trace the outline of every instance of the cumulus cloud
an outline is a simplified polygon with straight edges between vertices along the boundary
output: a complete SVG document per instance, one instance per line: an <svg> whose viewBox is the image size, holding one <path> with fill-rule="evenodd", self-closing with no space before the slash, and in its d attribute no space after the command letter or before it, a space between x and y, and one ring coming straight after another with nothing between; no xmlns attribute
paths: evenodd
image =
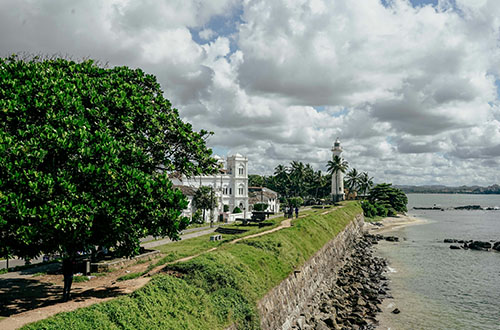
<svg viewBox="0 0 500 330"><path fill-rule="evenodd" d="M0 2L0 54L4 56L16 52L69 54L75 58L90 57L114 65L139 67L157 76L165 92L184 119L192 122L196 129L204 128L216 132L208 143L217 149L246 154L250 160L250 172L270 175L277 164L299 159L323 170L331 155L330 149L333 139L340 137L345 150L344 155L351 165L374 176L376 181L388 181L401 184L490 184L500 181L500 176L494 170L500 161L500 114L497 91L500 63L499 41L500 21L500 3L495 0L474 1L470 0L440 1L435 6L425 5L413 6L409 0L378 1L265 0L101 1L65 1L36 2L26 0Z"/></svg>

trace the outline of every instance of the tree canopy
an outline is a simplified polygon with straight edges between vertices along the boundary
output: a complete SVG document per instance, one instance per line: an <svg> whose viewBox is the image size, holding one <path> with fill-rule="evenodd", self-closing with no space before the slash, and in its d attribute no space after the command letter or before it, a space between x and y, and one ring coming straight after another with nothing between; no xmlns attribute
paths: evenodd
<svg viewBox="0 0 500 330"><path fill-rule="evenodd" d="M203 210L203 221L205 221L205 210L214 208L218 205L216 196L212 187L208 186L200 186L197 190L193 198L193 202L196 208Z"/></svg>
<svg viewBox="0 0 500 330"><path fill-rule="evenodd" d="M175 171L188 175L213 172L216 162L211 157L211 150L206 147L205 140L209 133L205 131L195 132L190 124L182 121L178 112L163 95L161 88L155 77L140 70L126 67L103 68L90 60L75 62L64 59L36 59L22 60L13 56L0 59L0 238L13 254L22 257L34 257L40 254L57 252L72 256L78 251L87 251L97 245L114 248L124 255L133 255L139 251L139 238L149 235L168 236L177 240L179 231L186 227L188 220L180 216L187 202L181 192L173 188L167 173Z"/></svg>
<svg viewBox="0 0 500 330"><path fill-rule="evenodd" d="M369 193L368 200L371 204L378 204L383 206L389 210L393 209L394 211L399 212L407 212L407 205L408 201L407 197L403 191L397 188L391 186L393 184L383 183L377 185L371 189ZM394 213L395 212L390 212L390 215Z"/></svg>

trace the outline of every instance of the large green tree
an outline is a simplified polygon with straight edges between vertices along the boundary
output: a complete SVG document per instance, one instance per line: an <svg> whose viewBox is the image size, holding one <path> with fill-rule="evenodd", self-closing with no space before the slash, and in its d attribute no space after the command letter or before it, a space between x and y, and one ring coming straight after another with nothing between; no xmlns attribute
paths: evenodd
<svg viewBox="0 0 500 330"><path fill-rule="evenodd" d="M22 60L13 56L0 59L0 236L12 253L20 257L35 257L43 253L60 253L69 258L74 257L77 251L89 251L96 245L112 248L122 255L129 256L138 253L140 238L147 235L164 236L177 240L180 231L188 225L188 220L181 217L181 210L188 204L181 192L173 188L167 174L174 171L189 175L213 172L215 162L205 144L208 131L194 132L191 125L182 121L178 113L164 97L156 78L140 70L125 67L103 68L90 60L78 63L62 59L36 59Z"/></svg>
<svg viewBox="0 0 500 330"><path fill-rule="evenodd" d="M395 214L397 212L407 212L407 205L408 201L407 197L403 191L399 189L392 186L393 184L383 183L375 186L370 190L368 198L369 202L374 205L378 204L383 206L389 210L391 215Z"/></svg>

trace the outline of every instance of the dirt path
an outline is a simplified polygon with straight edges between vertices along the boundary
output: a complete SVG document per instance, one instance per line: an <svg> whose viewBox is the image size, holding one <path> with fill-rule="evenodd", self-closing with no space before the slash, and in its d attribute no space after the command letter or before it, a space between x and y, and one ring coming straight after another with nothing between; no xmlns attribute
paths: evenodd
<svg viewBox="0 0 500 330"><path fill-rule="evenodd" d="M61 312L66 312L109 300L119 296L131 293L147 284L153 275L161 272L165 265L188 261L202 254L218 250L213 248L206 251L190 256L156 267L144 275L138 278L119 282L117 278L127 274L145 271L150 263L136 264L113 272L105 276L94 278L88 282L74 283L72 289L72 300L65 302L61 302L62 286L54 283L62 283L62 275L50 275L36 276L29 279L0 279L1 315L7 315L7 318L0 320L0 329L18 329L24 325L44 319ZM262 232L233 240L229 244L234 244L242 240L262 236L292 226L292 219L284 219L278 227ZM30 289L34 294L29 297L29 302L18 298L22 292L25 296ZM321 214L329 213L336 208L329 210ZM298 218L306 217L302 215Z"/></svg>

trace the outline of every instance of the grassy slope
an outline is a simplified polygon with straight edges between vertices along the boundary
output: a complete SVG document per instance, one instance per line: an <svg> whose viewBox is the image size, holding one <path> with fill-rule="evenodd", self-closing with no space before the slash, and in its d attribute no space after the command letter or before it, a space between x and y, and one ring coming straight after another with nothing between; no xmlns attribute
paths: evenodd
<svg viewBox="0 0 500 330"><path fill-rule="evenodd" d="M294 220L294 226L261 237L245 240L233 245L225 244L216 251L202 255L187 262L167 266L166 269L180 273L180 278L167 275L157 275L143 288L130 295L121 297L108 302L91 306L67 313L61 313L51 318L27 326L23 329L134 329L138 328L191 329L223 329L234 322L238 324L238 328L258 329L259 322L255 306L257 301L295 269L300 266L328 241L344 228L356 215L362 212L358 203L350 202L344 207L326 215L320 215L325 210L318 210L305 218Z"/></svg>
<svg viewBox="0 0 500 330"><path fill-rule="evenodd" d="M180 259L181 258L197 254L208 250L212 248L217 247L237 238L244 236L246 236L271 229L279 225L284 218L282 216L274 219L266 220L265 223L272 223L272 225L260 228L258 226L228 225L222 227L241 229L247 230L247 232L240 234L235 234L231 235L223 233L221 241L210 241L209 238L213 233L189 239L171 243L156 247L154 248L167 255L163 260L163 262L168 262Z"/></svg>

